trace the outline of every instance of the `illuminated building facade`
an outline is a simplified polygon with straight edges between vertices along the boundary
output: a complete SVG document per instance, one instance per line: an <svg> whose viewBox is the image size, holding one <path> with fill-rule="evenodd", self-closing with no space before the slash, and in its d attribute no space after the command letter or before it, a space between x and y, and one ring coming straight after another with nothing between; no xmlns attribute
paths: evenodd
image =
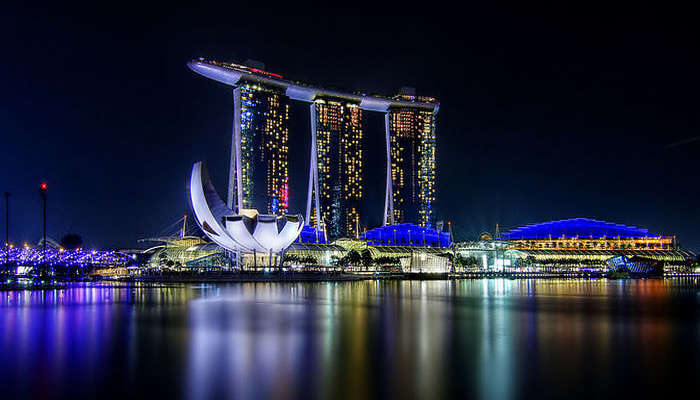
<svg viewBox="0 0 700 400"><path fill-rule="evenodd" d="M435 184L436 170L435 166L436 144L435 126L436 116L434 109L419 107L392 107L388 113L389 125L389 141L391 185L391 191L393 202L393 218L386 223L399 223L412 222L424 227L432 227L434 220L433 204L435 200ZM396 97L405 101L417 101L431 103L437 103L434 98L417 97L412 94L403 94Z"/></svg>
<svg viewBox="0 0 700 400"><path fill-rule="evenodd" d="M441 247L446 248L452 245L449 232L443 232L433 229L424 227L411 223L401 223L403 224L388 225L372 229L366 232L362 236L367 241L367 245L380 246L400 246L423 247Z"/></svg>
<svg viewBox="0 0 700 400"><path fill-rule="evenodd" d="M327 235L323 230L313 227L309 225L305 225L302 230L296 242L303 243L324 244L328 244Z"/></svg>
<svg viewBox="0 0 700 400"><path fill-rule="evenodd" d="M289 123L289 99L279 89L252 84L243 84L238 89L240 93L240 125L241 175L242 209L262 209L268 214L285 215L288 209L289 195L288 151Z"/></svg>
<svg viewBox="0 0 700 400"><path fill-rule="evenodd" d="M611 250L666 250L675 248L675 239L650 233L647 229L584 218L576 218L528 225L511 230L503 234L503 238L509 241L513 249L534 249Z"/></svg>
<svg viewBox="0 0 700 400"><path fill-rule="evenodd" d="M311 195L319 201L314 203L314 211L311 217L311 225L324 230L330 238L349 237L357 237L359 232L360 204L363 195L362 168L363 153L362 144L363 138L362 111L357 104L340 99L328 98L317 98L312 105L312 116L315 128L315 150L318 185L313 188ZM316 206L320 209L317 213ZM320 216L321 222L317 221Z"/></svg>
<svg viewBox="0 0 700 400"><path fill-rule="evenodd" d="M648 229L585 218L569 219L528 225L511 230L503 234L503 239L507 240L509 250L515 252L521 260L520 264L529 268L537 268L549 270L562 268L575 271L590 270L600 270L604 271L608 269L608 260L621 256L654 260L660 263L668 272L683 269L690 253L678 247L675 236L666 236L650 233Z"/></svg>
<svg viewBox="0 0 700 400"><path fill-rule="evenodd" d="M533 224L513 229L502 234L502 238L459 243L455 247L456 256L461 260L462 267L471 270L505 272L602 273L608 271L617 263L626 260L636 273L639 264L656 265L667 273L681 272L687 269L688 259L693 257L692 253L679 247L674 236L664 236L650 233L647 229L584 218L570 219Z"/></svg>
<svg viewBox="0 0 700 400"><path fill-rule="evenodd" d="M193 165L190 181L190 201L195 218L199 227L210 240L229 252L241 254L266 255L271 268L274 256L279 262L280 256L289 245L297 239L304 225L304 219L299 215L287 215L283 216L268 214L259 214L257 210L251 209L245 209L237 213L225 205L214 188L206 168L203 162L198 162Z"/></svg>
<svg viewBox="0 0 700 400"><path fill-rule="evenodd" d="M325 88L312 84L291 80L263 70L263 65L250 66L200 59L191 61L188 65L196 73L234 88L234 133L229 178L228 207L237 211L251 206L281 215L286 212L288 201L287 143L288 137L288 100L307 102L310 106L311 153L305 220L328 240L341 237L358 238L360 216L359 203L363 196L363 111L381 112L385 115L386 179L383 225L390 225L402 222L411 222L427 228L434 225L435 177L435 118L440 107L435 99L404 92L400 95L391 97Z"/></svg>

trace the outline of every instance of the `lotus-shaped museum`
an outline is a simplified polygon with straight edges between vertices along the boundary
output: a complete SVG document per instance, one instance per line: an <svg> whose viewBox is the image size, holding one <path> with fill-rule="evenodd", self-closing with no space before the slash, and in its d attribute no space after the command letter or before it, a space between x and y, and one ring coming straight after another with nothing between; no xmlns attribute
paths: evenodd
<svg viewBox="0 0 700 400"><path fill-rule="evenodd" d="M298 237L303 227L303 218L299 215L291 215L283 216L258 214L257 210L242 210L237 214L222 201L212 184L205 165L201 162L197 162L193 166L190 183L190 196L192 208L199 226L210 239L221 247L230 251L238 251L246 253L254 252L279 254L291 245Z"/></svg>

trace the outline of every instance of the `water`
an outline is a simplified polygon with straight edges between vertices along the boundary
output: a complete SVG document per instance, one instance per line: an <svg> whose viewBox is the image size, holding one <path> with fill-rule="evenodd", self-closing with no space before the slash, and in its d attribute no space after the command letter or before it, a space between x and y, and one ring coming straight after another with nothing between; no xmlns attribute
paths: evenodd
<svg viewBox="0 0 700 400"><path fill-rule="evenodd" d="M473 398L488 399L533 398L657 398L685 392L689 399L700 394L700 285L692 280L469 280L447 281L374 281L331 283L262 283L211 285L144 285L81 284L64 290L0 292L0 398L67 398L142 397L165 398L349 398Z"/></svg>

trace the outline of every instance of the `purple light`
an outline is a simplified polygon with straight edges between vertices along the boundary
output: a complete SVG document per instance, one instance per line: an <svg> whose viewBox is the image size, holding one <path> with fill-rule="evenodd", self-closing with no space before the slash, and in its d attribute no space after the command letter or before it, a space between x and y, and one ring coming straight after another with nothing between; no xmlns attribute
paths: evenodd
<svg viewBox="0 0 700 400"><path fill-rule="evenodd" d="M45 254L41 248L15 248L9 249L7 247L0 249L0 265L6 264L8 259L11 264L22 266L26 266L31 265L35 266L45 263L52 265L74 266L85 267L103 267L119 265L126 265L130 259L127 255L110 251L59 250L57 249L47 249Z"/></svg>

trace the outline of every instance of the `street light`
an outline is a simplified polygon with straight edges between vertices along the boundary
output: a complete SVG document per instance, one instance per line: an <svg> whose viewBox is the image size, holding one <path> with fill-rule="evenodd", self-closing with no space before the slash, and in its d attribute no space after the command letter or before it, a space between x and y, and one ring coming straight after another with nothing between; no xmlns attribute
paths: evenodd
<svg viewBox="0 0 700 400"><path fill-rule="evenodd" d="M4 193L6 205L6 219L5 239L6 259L6 268L9 264L10 260L9 249L10 251L9 244L9 199L10 195L9 191Z"/></svg>
<svg viewBox="0 0 700 400"><path fill-rule="evenodd" d="M47 229L47 183L41 183L39 190L40 195L42 199L43 205L43 255L42 259L43 263L42 273L44 273L47 265L46 260L46 251Z"/></svg>

